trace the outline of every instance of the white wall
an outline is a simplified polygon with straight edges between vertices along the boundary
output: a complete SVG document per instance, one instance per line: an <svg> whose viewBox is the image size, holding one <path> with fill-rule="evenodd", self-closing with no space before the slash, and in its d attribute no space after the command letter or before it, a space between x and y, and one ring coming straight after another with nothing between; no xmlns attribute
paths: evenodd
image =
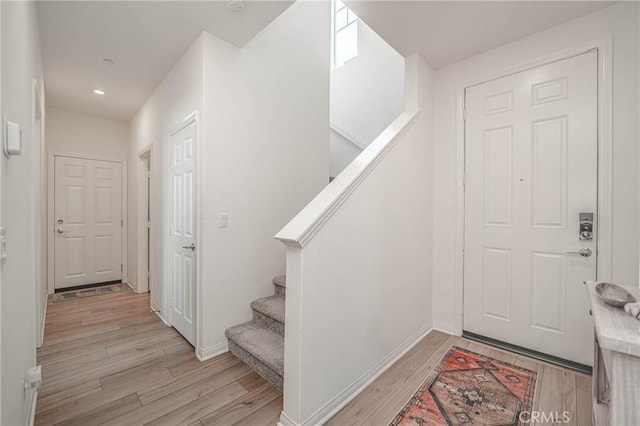
<svg viewBox="0 0 640 426"><path fill-rule="evenodd" d="M331 101L330 120L332 126L338 129L353 142L362 147L366 147L403 111L404 93L404 58L393 49L368 26L361 19L358 23L358 57L350 62L331 71ZM331 153L331 175L336 176L350 161L350 150L344 149ZM335 139L333 145L339 146L340 139Z"/></svg>
<svg viewBox="0 0 640 426"><path fill-rule="evenodd" d="M36 216L24 213L33 211L35 178L40 165L34 163L33 140L33 125L34 103L32 92L33 88L33 78L37 80L40 102L44 106L44 92L42 67L36 9L34 2L1 2L2 78L2 111L4 116L22 126L23 155L8 158L1 154L2 184L2 226L6 228L8 258L2 264L1 311L2 315L1 370L1 414L0 423L4 425L19 425L27 423L35 393L24 391L24 377L26 370L36 364L36 290L34 260L35 254L35 226Z"/></svg>
<svg viewBox="0 0 640 426"><path fill-rule="evenodd" d="M166 201L165 178L166 174L165 145L170 130L181 123L190 114L194 112L202 113L203 82L202 77L203 55L203 36L197 39L136 114L129 124L130 145L128 166L129 170L128 193L128 280L136 288L137 284L138 182L139 151L153 143L151 177L151 192L150 201L152 226L151 231L151 251L152 279L151 298L152 306L160 311L160 315L166 318L167 308L167 296L163 286L166 264L164 257L166 229L164 210Z"/></svg>
<svg viewBox="0 0 640 426"><path fill-rule="evenodd" d="M359 180L364 166L376 152L388 152L329 218L309 241L288 247L287 266L287 317L285 334L284 425L289 419L298 424L318 424L352 397L358 389L417 341L431 328L432 169L431 136L431 70L418 56L407 59L408 112L421 108L421 114L390 150L386 151L388 136L383 135L369 147L278 235L289 242L297 231L314 223L319 214L329 207L321 202L348 191L346 183Z"/></svg>
<svg viewBox="0 0 640 426"><path fill-rule="evenodd" d="M358 147L348 139L332 129L329 129L330 134L329 143L329 159L330 167L329 174L331 177L335 177L350 163L362 152L362 148Z"/></svg>
<svg viewBox="0 0 640 426"><path fill-rule="evenodd" d="M78 154L118 161L126 160L129 150L128 123L67 111L48 106L46 109L47 115L46 149L61 153Z"/></svg>
<svg viewBox="0 0 640 426"><path fill-rule="evenodd" d="M207 183L202 202L202 258L207 260L202 265L202 325L199 338L200 352L205 355L226 349L225 328L251 319L250 301L273 294L272 277L285 272L285 249L273 236L328 183L330 6L328 2L297 2L289 8L243 48L239 49L209 34L205 34L205 64L203 180ZM218 228L219 216L222 212L228 214L229 228Z"/></svg>
<svg viewBox="0 0 640 426"><path fill-rule="evenodd" d="M612 278L614 282L629 285L638 285L638 239L629 236L638 234L639 189L638 158L639 134L637 125L639 108L638 88L640 75L639 65L639 5L635 2L622 2L596 12L442 69L435 73L434 126L434 247L433 304L435 325L446 330L453 330L454 321L455 237L456 205L455 201L456 151L455 135L456 123L456 88L458 84L540 57L592 41L604 36L613 35L613 252Z"/></svg>

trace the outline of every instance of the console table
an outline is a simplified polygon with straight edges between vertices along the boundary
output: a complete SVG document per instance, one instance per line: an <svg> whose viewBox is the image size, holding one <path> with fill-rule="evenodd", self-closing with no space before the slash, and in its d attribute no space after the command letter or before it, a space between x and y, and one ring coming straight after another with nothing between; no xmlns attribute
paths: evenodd
<svg viewBox="0 0 640 426"><path fill-rule="evenodd" d="M593 424L597 426L606 425L640 425L640 321L625 313L623 309L611 307L600 300L595 290L596 282L585 282L588 294L595 326L595 350L593 374ZM640 301L640 291L638 287L632 288L624 287Z"/></svg>

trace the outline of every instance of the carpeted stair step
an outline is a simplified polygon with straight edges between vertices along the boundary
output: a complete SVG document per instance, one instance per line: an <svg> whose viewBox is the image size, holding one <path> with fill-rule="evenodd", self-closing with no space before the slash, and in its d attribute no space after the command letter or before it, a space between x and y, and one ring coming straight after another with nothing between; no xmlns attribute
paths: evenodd
<svg viewBox="0 0 640 426"><path fill-rule="evenodd" d="M278 296L282 296L284 297L286 293L286 277L285 275L282 275L274 277L272 281L275 289L275 294Z"/></svg>
<svg viewBox="0 0 640 426"><path fill-rule="evenodd" d="M251 307L253 311L253 315L254 321L284 336L285 308L285 298L282 296L272 296L256 300L251 303Z"/></svg>
<svg viewBox="0 0 640 426"><path fill-rule="evenodd" d="M284 337L276 332L254 321L250 321L233 327L226 330L225 334L229 341L229 349L231 353L241 360L255 371L267 381L282 392L283 383L284 363Z"/></svg>

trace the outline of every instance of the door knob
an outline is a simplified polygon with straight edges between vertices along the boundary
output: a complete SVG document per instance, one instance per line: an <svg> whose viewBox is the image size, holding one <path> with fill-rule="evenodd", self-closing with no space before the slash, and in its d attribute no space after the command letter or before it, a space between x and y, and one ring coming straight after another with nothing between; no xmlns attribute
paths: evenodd
<svg viewBox="0 0 640 426"><path fill-rule="evenodd" d="M196 248L194 243L189 244L191 245L186 246L182 246L182 248L186 249L190 249L190 250L194 251L195 249Z"/></svg>
<svg viewBox="0 0 640 426"><path fill-rule="evenodd" d="M589 248L582 248L577 251L567 251L566 254L573 255L579 255L583 257L590 257L593 253L591 249Z"/></svg>
<svg viewBox="0 0 640 426"><path fill-rule="evenodd" d="M58 228L57 227L56 232L60 234L64 233L64 230L62 228Z"/></svg>

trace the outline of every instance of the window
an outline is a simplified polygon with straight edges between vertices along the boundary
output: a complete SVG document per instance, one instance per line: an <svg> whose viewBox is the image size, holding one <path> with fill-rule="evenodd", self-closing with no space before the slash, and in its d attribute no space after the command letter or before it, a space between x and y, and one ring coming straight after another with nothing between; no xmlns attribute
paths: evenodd
<svg viewBox="0 0 640 426"><path fill-rule="evenodd" d="M358 17L339 0L333 0L333 67L337 68L352 60L358 56L358 39L357 35L358 27Z"/></svg>

